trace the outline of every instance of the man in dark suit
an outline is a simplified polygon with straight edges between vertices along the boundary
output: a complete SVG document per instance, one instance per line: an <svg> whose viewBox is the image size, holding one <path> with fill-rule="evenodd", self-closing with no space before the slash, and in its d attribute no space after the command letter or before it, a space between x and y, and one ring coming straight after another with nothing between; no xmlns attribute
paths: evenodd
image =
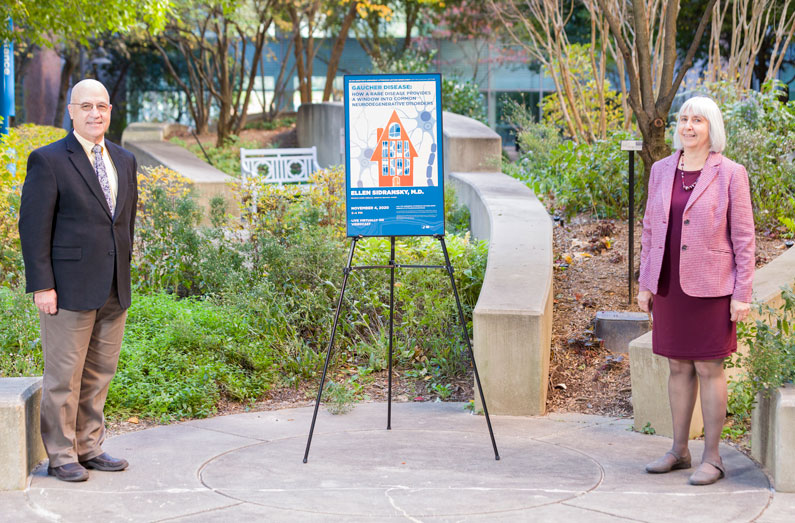
<svg viewBox="0 0 795 523"><path fill-rule="evenodd" d="M49 459L48 473L66 481L86 481L89 469L120 471L127 467L128 461L111 457L101 449L105 434L103 410L110 382L116 372L127 312L131 302L130 266L134 224L138 194L136 161L131 153L103 139L110 123L111 107L107 90L99 81L82 80L73 87L68 108L75 129L64 138L30 153L21 201L19 228L26 273L27 292L31 292L39 313L45 366L41 406L41 433Z"/></svg>

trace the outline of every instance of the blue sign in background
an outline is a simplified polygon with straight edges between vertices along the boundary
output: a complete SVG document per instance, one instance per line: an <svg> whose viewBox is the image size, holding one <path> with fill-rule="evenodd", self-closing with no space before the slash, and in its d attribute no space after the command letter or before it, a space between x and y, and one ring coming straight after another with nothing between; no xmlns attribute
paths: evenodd
<svg viewBox="0 0 795 523"><path fill-rule="evenodd" d="M365 236L408 236L444 234L444 193L442 141L441 76L437 74L409 74L405 75L345 75L344 80L345 100L346 192L347 233L348 237Z"/></svg>

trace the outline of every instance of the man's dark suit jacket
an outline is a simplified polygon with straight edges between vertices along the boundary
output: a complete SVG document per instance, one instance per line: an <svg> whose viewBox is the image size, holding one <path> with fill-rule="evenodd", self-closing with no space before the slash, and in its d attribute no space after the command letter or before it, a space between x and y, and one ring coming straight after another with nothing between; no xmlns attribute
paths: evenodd
<svg viewBox="0 0 795 523"><path fill-rule="evenodd" d="M77 138L70 132L65 138L32 152L29 157L26 177L22 192L19 226L28 292L54 288L57 293L57 306L69 310L88 310L101 308L109 297L112 281L115 273L119 303L124 308L129 308L131 301L130 266L134 225L138 195L136 161L131 152L105 140L105 144L118 174L118 187L115 213L112 217L93 167Z"/></svg>

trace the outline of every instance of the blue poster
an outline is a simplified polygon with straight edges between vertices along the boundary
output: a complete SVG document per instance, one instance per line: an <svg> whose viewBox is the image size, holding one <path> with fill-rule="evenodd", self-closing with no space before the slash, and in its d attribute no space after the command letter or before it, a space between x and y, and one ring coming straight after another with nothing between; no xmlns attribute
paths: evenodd
<svg viewBox="0 0 795 523"><path fill-rule="evenodd" d="M345 75L344 80L346 156L346 192L347 236L407 236L444 234L444 198L442 141L441 76L437 74L403 74L399 75Z"/></svg>

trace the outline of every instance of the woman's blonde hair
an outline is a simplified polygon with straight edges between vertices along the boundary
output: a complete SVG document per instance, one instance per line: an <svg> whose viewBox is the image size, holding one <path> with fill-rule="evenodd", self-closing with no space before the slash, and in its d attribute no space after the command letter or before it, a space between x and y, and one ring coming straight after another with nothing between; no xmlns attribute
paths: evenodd
<svg viewBox="0 0 795 523"><path fill-rule="evenodd" d="M726 138L724 124L721 112L716 103L710 98L702 96L696 96L687 100L681 107L677 116L677 125L674 131L673 138L673 145L676 150L682 149L682 142L678 132L680 119L682 115L686 113L694 115L703 116L708 121L709 125L710 151L721 153L724 149L726 144Z"/></svg>

